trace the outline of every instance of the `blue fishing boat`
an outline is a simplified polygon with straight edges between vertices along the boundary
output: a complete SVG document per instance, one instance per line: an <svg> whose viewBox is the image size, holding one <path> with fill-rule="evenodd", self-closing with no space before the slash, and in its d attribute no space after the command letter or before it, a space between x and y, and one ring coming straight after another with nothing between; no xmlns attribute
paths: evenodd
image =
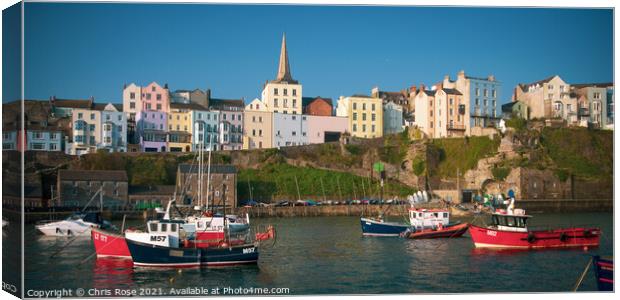
<svg viewBox="0 0 620 300"><path fill-rule="evenodd" d="M186 268L208 266L224 266L248 264L257 264L259 256L258 248L253 244L232 245L228 247L210 247L206 248L186 247L171 247L154 245L150 243L144 243L127 239L127 245L131 254L134 265L140 267L157 267Z"/></svg>
<svg viewBox="0 0 620 300"><path fill-rule="evenodd" d="M359 220L361 221L362 233L365 236L399 236L403 232L407 230L411 225L402 223L391 222L387 222L381 218L365 218L363 217Z"/></svg>
<svg viewBox="0 0 620 300"><path fill-rule="evenodd" d="M599 291L613 291L614 287L614 282L613 277L614 267L612 259L608 259L602 258L598 255L593 257L593 265L597 282L597 286Z"/></svg>

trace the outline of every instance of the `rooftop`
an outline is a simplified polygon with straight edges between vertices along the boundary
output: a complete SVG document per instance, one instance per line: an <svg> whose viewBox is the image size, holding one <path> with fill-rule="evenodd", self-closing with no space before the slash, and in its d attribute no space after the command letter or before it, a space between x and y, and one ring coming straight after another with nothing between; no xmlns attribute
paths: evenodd
<svg viewBox="0 0 620 300"><path fill-rule="evenodd" d="M59 180L89 181L128 181L127 173L123 170L70 170L62 169L58 171L58 176Z"/></svg>

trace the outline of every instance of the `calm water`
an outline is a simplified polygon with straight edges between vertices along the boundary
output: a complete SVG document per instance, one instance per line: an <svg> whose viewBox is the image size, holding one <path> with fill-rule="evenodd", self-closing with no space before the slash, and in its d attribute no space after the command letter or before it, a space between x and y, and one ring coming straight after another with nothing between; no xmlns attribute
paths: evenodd
<svg viewBox="0 0 620 300"><path fill-rule="evenodd" d="M129 264L117 260L85 259L95 251L89 239L76 240L55 256L50 256L65 245L69 239L44 237L35 233L33 224L26 231L26 289L89 288L144 288L161 287L166 291L171 288L200 287L270 287L289 288L291 294L348 294L415 293L502 292L547 292L571 290L588 261L590 254L613 255L613 215L609 213L590 214L551 214L535 216L534 224L589 224L601 226L604 235L599 248L586 251L582 249L506 252L475 250L468 235L462 238L431 240L407 240L399 238L362 238L359 219L354 217L338 217L253 219L254 224L275 224L278 235L275 246L262 248L258 266L247 266L218 269L161 270L151 269L135 269ZM595 290L595 282L590 271L580 290ZM5 242L13 233L2 235Z"/></svg>

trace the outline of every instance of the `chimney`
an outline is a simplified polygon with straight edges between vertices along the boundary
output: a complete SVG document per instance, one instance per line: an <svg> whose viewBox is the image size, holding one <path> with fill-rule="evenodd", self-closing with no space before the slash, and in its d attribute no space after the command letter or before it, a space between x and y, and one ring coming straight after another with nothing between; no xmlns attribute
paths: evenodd
<svg viewBox="0 0 620 300"><path fill-rule="evenodd" d="M458 76L460 78L464 78L465 76L465 72L466 71L463 70L459 71Z"/></svg>
<svg viewBox="0 0 620 300"><path fill-rule="evenodd" d="M488 76L487 80L490 81L495 81L495 79L494 74L493 76L492 74Z"/></svg>
<svg viewBox="0 0 620 300"><path fill-rule="evenodd" d="M378 98L379 96L379 88L376 86L372 88L371 92L371 96L374 98Z"/></svg>
<svg viewBox="0 0 620 300"><path fill-rule="evenodd" d="M426 89L426 88L425 84L421 84L420 87L420 91L425 91Z"/></svg>
<svg viewBox="0 0 620 300"><path fill-rule="evenodd" d="M164 85L164 89L168 89L168 85L166 82Z"/></svg>
<svg viewBox="0 0 620 300"><path fill-rule="evenodd" d="M449 81L450 79L449 75L445 75L444 77L444 81Z"/></svg>
<svg viewBox="0 0 620 300"><path fill-rule="evenodd" d="M210 100L211 96L211 90L208 88L206 91L206 99L209 100Z"/></svg>

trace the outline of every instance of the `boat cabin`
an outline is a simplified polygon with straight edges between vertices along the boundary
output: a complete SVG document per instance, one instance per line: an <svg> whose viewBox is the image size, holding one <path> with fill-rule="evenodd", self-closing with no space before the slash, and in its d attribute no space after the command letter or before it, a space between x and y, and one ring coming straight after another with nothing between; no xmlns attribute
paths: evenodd
<svg viewBox="0 0 620 300"><path fill-rule="evenodd" d="M421 209L417 209L411 208L409 211L409 216L410 222L412 226L418 229L423 229L434 228L442 226L447 226L449 223L449 212L446 210L432 209L434 210Z"/></svg>
<svg viewBox="0 0 620 300"><path fill-rule="evenodd" d="M178 247L181 234L182 224L178 222L170 221L165 221L153 220L147 222L147 232L131 231L126 231L126 238L139 242L160 246L169 247Z"/></svg>
<svg viewBox="0 0 620 300"><path fill-rule="evenodd" d="M496 227L498 230L505 231L523 232L527 232L527 221L531 216L523 214L518 215L516 214L496 214L498 213L492 215L491 219L492 223L492 226Z"/></svg>

